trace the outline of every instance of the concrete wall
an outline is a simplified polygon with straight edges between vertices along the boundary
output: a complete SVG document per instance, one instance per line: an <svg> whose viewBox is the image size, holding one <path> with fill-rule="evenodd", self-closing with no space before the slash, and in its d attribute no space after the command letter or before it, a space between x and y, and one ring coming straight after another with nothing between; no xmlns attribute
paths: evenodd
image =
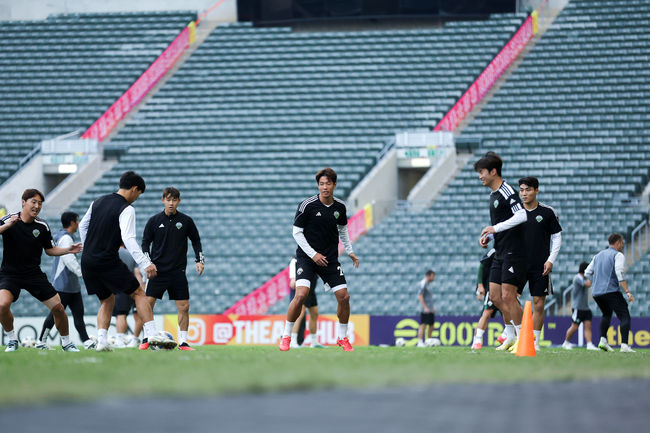
<svg viewBox="0 0 650 433"><path fill-rule="evenodd" d="M448 182L452 179L457 169L457 161L455 149L451 148L447 154L443 156L437 165L430 168L410 192L408 196L408 200L415 203L420 203L425 206L429 205L445 187Z"/></svg>
<svg viewBox="0 0 650 433"><path fill-rule="evenodd" d="M0 189L0 205L4 205L8 212L15 212L20 211L22 207L21 202L22 195L25 189L34 188L46 194L46 204L48 199L46 189L47 183L43 171L42 158L40 154L33 158L13 176L3 183Z"/></svg>
<svg viewBox="0 0 650 433"><path fill-rule="evenodd" d="M347 202L349 215L352 215L369 203L374 203L373 216L380 216L385 213L379 207L384 205L392 207L397 199L398 178L397 161L397 154L395 149L391 149L371 170L349 195Z"/></svg>
<svg viewBox="0 0 650 433"><path fill-rule="evenodd" d="M49 14L72 13L115 12L169 11L174 10L187 10L205 12L219 0L102 0L0 0L0 20L38 20L46 18ZM237 15L236 0L225 0L208 18L212 20L231 22L237 21Z"/></svg>

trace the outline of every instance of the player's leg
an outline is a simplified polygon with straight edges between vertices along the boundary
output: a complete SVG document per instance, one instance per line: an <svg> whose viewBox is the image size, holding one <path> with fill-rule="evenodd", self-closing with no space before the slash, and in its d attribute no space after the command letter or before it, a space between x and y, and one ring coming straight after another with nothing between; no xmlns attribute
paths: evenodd
<svg viewBox="0 0 650 433"><path fill-rule="evenodd" d="M119 311L118 314L115 314L116 320L115 326L116 330L115 347L118 348L126 348L126 343L125 339L128 328L127 319L127 315L124 311ZM116 294L116 308L119 302Z"/></svg>
<svg viewBox="0 0 650 433"><path fill-rule="evenodd" d="M88 349L92 346L94 346L94 342L89 337L87 333L84 317L85 312L82 295L79 291L78 293L63 294L62 299L62 304L70 309L74 321L74 325L86 349Z"/></svg>
<svg viewBox="0 0 650 433"><path fill-rule="evenodd" d="M571 326L567 330L565 336L565 340L562 345L562 348L569 350L573 349L573 345L570 340L574 334L579 328L580 320L578 316L578 310L574 309L572 313L572 322Z"/></svg>
<svg viewBox="0 0 650 433"><path fill-rule="evenodd" d="M602 316L600 324L600 338L598 346L601 350L608 351L613 351L607 340L607 331L610 325L613 310L610 305L606 294L604 295L595 296L594 299L602 313Z"/></svg>
<svg viewBox="0 0 650 433"><path fill-rule="evenodd" d="M433 332L434 328L435 320L435 313L431 312L430 314L431 316L430 323L427 328L427 340L430 340L432 337Z"/></svg>
<svg viewBox="0 0 650 433"><path fill-rule="evenodd" d="M343 347L344 351L354 351L347 336L348 330L348 325L350 313L350 296L347 287L343 286L338 288L334 286L333 290L338 304L337 308L338 326L338 331L337 344L342 347Z"/></svg>
<svg viewBox="0 0 650 433"><path fill-rule="evenodd" d="M96 348L97 351L112 351L112 347L108 341L108 331L115 303L115 295L107 291L106 291L100 295L97 295L100 301L100 307L97 314L97 336L98 340Z"/></svg>
<svg viewBox="0 0 650 433"><path fill-rule="evenodd" d="M320 343L318 333L318 318L319 314L318 305L315 305L308 308L309 314L309 330L311 338L310 348L324 348L324 346Z"/></svg>
<svg viewBox="0 0 650 433"><path fill-rule="evenodd" d="M482 312L481 316L478 322L471 348L475 350L479 350L482 348L483 336L488 324L489 319L492 314L494 310L491 308L484 308Z"/></svg>
<svg viewBox="0 0 650 433"><path fill-rule="evenodd" d="M17 299L12 292L15 291L7 288L0 288L0 324L2 324L7 342L6 352L14 351L18 349L18 339L14 330L14 318L10 308L12 303Z"/></svg>
<svg viewBox="0 0 650 433"><path fill-rule="evenodd" d="M533 296L533 331L535 339L535 349L539 351L539 343L541 335L541 331L543 327L545 319L545 302L546 296Z"/></svg>
<svg viewBox="0 0 650 433"><path fill-rule="evenodd" d="M189 321L189 307L190 309L189 298L184 300L175 300L176 304L178 313L178 317L179 337L178 341L179 345L179 349L184 350L192 350L187 342L188 337Z"/></svg>
<svg viewBox="0 0 650 433"><path fill-rule="evenodd" d="M592 339L591 322L592 324L591 317L591 312L592 311L588 310L589 316L589 320L584 319L583 324L583 328L585 339L587 343L587 350L598 350L598 349L593 343Z"/></svg>
<svg viewBox="0 0 650 433"><path fill-rule="evenodd" d="M68 317L65 312L65 308L62 304L59 296L55 291L55 295L45 300L40 301L51 311L54 318L55 325L59 333L61 340L61 345L63 350L66 351L78 352L79 351L74 344L70 342Z"/></svg>
<svg viewBox="0 0 650 433"><path fill-rule="evenodd" d="M612 294L610 304L614 311L620 322L621 336L621 352L635 352L629 347L631 319L627 302L620 291Z"/></svg>
<svg viewBox="0 0 650 433"><path fill-rule="evenodd" d="M309 287L303 284L309 284L309 282L301 279L296 282L296 288L294 297L289 305L283 333L279 347L281 351L286 351L290 349L291 343L291 334L294 327L303 310L303 305L309 291Z"/></svg>
<svg viewBox="0 0 650 433"><path fill-rule="evenodd" d="M54 318L52 312L50 311L44 321L41 332L38 339L35 344L35 348L44 350L49 348L46 341L52 328L54 327ZM64 306L64 308L68 306L69 297L70 293L59 293L62 305Z"/></svg>
<svg viewBox="0 0 650 433"><path fill-rule="evenodd" d="M425 313L421 313L420 324L418 328L417 337L418 343L417 341L417 346L420 347L425 347L424 338L424 336L426 325L424 318Z"/></svg>
<svg viewBox="0 0 650 433"><path fill-rule="evenodd" d="M301 324L303 321L305 316L305 312L306 308L303 304L299 317L296 320L292 328L291 335L291 348L298 348L301 346L298 342L298 334L300 330ZM294 297L295 299L295 294Z"/></svg>

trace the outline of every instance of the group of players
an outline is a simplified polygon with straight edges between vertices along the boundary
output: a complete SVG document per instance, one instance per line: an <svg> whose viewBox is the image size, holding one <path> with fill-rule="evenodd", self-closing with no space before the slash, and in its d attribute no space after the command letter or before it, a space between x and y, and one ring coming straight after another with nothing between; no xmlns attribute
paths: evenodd
<svg viewBox="0 0 650 433"><path fill-rule="evenodd" d="M141 246L136 242L135 211L132 205L146 189L144 179L136 173L128 171L121 176L117 192L102 196L92 202L80 223L77 214L66 212L61 217L63 227L53 238L48 224L38 217L44 201L44 195L36 189L28 189L23 193L21 212L5 215L0 221L4 250L0 274L0 319L7 342L6 353L19 349L19 341L15 332L11 304L18 300L21 290L26 290L51 311L44 324L40 340L45 340L53 323L59 332L63 351L79 351L70 340L65 306L69 306L75 318L75 324L85 348L111 352L112 346L108 340L108 331L115 304L116 295L125 297L136 306L144 334L140 349L173 349L177 343L165 333L157 331L153 316L153 308L157 299L161 299L165 292L177 303L179 328L179 350L194 350L187 344L189 317L189 290L185 273L187 264L187 238L191 240L195 252L197 272L201 275L204 270L204 258L198 231L192 219L177 210L180 200L180 192L174 188L166 188L162 195L164 210L150 218L145 227ZM88 337L83 320L83 307L78 277L83 278L88 293L98 297L100 306L97 316L97 342ZM146 288L121 259L119 251L122 245L147 279ZM52 285L40 268L42 251L55 258ZM82 243L74 243L73 236L78 228ZM82 253L80 267L72 254ZM44 343L39 348L48 348Z"/></svg>
<svg viewBox="0 0 650 433"><path fill-rule="evenodd" d="M539 350L540 337L544 322L544 308L546 296L554 294L550 275L561 248L561 227L554 209L537 201L539 182L535 177L525 177L519 180L519 194L501 178L502 160L495 152L488 152L473 165L483 185L490 188L490 213L491 225L482 229L479 241L480 246L486 249L491 240L494 246L481 260L477 289L477 296L484 299L484 311L478 325L472 345L473 350L481 349L483 335L488 320L498 309L502 313L505 326L505 334L496 350L516 352L523 311L518 299L527 283L533 300L533 331L535 339L535 349ZM620 318L623 341L621 352L634 352L627 343L629 337L630 317L626 302L620 291L619 286L627 293L629 302L633 302L634 298L628 289L624 274L623 237L615 233L609 237L609 247L595 256L589 265L582 264L574 282L572 301L574 325L567 332L564 348L569 349L573 347L568 341L581 323L586 322L587 349L598 350L591 341L590 323L592 314L587 305L586 287L592 286L593 297L603 314L601 322L601 336L598 347L605 351L613 350L607 342L606 335L613 312Z"/></svg>
<svg viewBox="0 0 650 433"><path fill-rule="evenodd" d="M198 231L190 217L177 211L181 193L174 188L165 188L162 197L164 211L150 218L145 228L141 248L136 241L134 208L130 205L145 191L145 183L141 176L129 170L122 175L118 191L95 199L79 224L75 213L62 216L63 229L57 234L58 246L54 244L48 225L37 217L44 201L43 193L32 189L23 193L21 213L6 215L0 222L0 230L5 244L0 277L0 320L8 340L6 352L18 349L10 307L24 288L52 311L43 327L48 331L54 322L59 332L63 351L78 351L70 340L65 305L70 306L85 347L90 348L93 344L76 319L79 311L80 295L70 296L62 289L59 294L39 268L42 251L51 256L63 256L54 263L54 282L82 277L89 293L97 296L101 303L97 316L97 351L112 350L107 334L117 295L131 298L143 323L144 337L139 349L172 348L177 344L165 334L157 331L153 317L154 303L167 291L177 305L179 321L179 349L192 350L187 343L189 292L185 274L188 237L192 242L196 257L196 269L200 276L204 269L204 260ZM484 311L472 345L472 349L480 349L487 320L497 308L502 312L505 326L504 335L498 350L516 350L523 311L518 300L527 282L533 300L533 326L537 351L544 320L545 298L553 293L550 274L561 247L561 227L554 209L538 202L539 182L534 176L519 179L519 194L501 178L502 160L495 152L488 152L473 165L483 185L490 188L490 224L481 231L479 243L484 249L493 240L493 248L482 260L477 295L484 298ZM293 236L298 246L292 268L294 295L289 306L279 349L284 352L295 346L296 322L304 313L305 301L311 309L317 277L322 278L326 290L334 293L338 304L337 344L345 351L354 351L347 334L350 311L350 298L344 273L338 260L339 239L355 267L360 266L347 232L347 211L345 203L333 195L338 182L336 171L324 167L315 177L319 193L302 201L296 212L293 225ZM611 350L604 337L613 311L620 318L624 339L628 338L630 321L626 303L619 290L619 284L625 289L631 303L633 299L624 280L621 235L613 234L610 238L610 248L598 254L584 271L593 281L594 298L603 312L600 349ZM146 294L140 282L118 256L121 244L147 277ZM434 312L426 290L421 290L420 301L423 306L423 324L432 329ZM577 306L574 321L586 320L586 313ZM73 254L82 251L81 267L73 265ZM74 243L72 236L78 225L82 243ZM313 347L319 347L316 329L312 329ZM425 286L433 281L435 273L427 273ZM624 342L621 351L633 351ZM424 329L421 325L418 338L423 339ZM314 316L310 327L317 327Z"/></svg>

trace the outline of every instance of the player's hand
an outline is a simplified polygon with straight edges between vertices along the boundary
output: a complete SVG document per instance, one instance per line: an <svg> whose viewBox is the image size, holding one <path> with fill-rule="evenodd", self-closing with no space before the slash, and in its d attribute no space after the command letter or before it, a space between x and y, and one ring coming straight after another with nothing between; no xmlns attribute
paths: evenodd
<svg viewBox="0 0 650 433"><path fill-rule="evenodd" d="M18 214L12 214L9 219L4 222L6 223L2 224L7 227L11 227L13 225L20 219L20 215Z"/></svg>
<svg viewBox="0 0 650 433"><path fill-rule="evenodd" d="M317 253L313 256L312 260L319 266L326 267L328 264L328 262L325 256L319 253Z"/></svg>
<svg viewBox="0 0 650 433"><path fill-rule="evenodd" d="M479 237L479 243L482 248L486 249L488 245L489 241L489 237L486 235Z"/></svg>
<svg viewBox="0 0 650 433"><path fill-rule="evenodd" d="M204 270L204 264L200 262L196 262L196 269L198 273L199 276L201 276Z"/></svg>
<svg viewBox="0 0 650 433"><path fill-rule="evenodd" d="M477 300L479 300L479 301L483 299L485 295L485 289L482 283L478 285L477 294Z"/></svg>
<svg viewBox="0 0 650 433"><path fill-rule="evenodd" d="M145 267L145 272L148 279L152 279L152 278L156 277L157 273L157 269L155 265L153 263L146 268Z"/></svg>
<svg viewBox="0 0 650 433"><path fill-rule="evenodd" d="M68 246L68 252L71 253L78 253L82 251L83 247L82 248L82 243L74 243L76 244L72 244L69 248Z"/></svg>
<svg viewBox="0 0 650 433"><path fill-rule="evenodd" d="M425 306L424 308L424 312L428 314L429 312L430 314L430 312L429 308Z"/></svg>
<svg viewBox="0 0 650 433"><path fill-rule="evenodd" d="M547 276L552 270L553 266L553 263L549 261L548 261L544 263L543 274L543 276Z"/></svg>
<svg viewBox="0 0 650 433"><path fill-rule="evenodd" d="M496 233L494 226L488 226L484 228L481 233L481 237Z"/></svg>
<svg viewBox="0 0 650 433"><path fill-rule="evenodd" d="M348 256L351 258L351 259L355 268L358 268L359 264L359 260L355 254L353 253Z"/></svg>
<svg viewBox="0 0 650 433"><path fill-rule="evenodd" d="M634 297L631 292L628 292L627 297L628 295L628 301L629 303L633 303L635 299L634 298Z"/></svg>

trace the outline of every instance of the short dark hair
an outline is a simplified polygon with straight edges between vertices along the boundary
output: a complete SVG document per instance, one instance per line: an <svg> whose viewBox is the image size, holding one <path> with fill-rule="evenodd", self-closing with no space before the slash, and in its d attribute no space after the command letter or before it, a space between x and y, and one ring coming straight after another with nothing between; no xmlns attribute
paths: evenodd
<svg viewBox="0 0 650 433"><path fill-rule="evenodd" d="M78 213L72 212L64 212L61 216L61 221L63 228L67 228L70 227L71 223L77 221L79 217Z"/></svg>
<svg viewBox="0 0 650 433"><path fill-rule="evenodd" d="M330 167L326 167L317 172L315 178L317 182L319 182L321 177L325 176L326 177L335 184L337 183L337 175L335 171L331 168Z"/></svg>
<svg viewBox="0 0 650 433"><path fill-rule="evenodd" d="M579 266L579 273L584 273L587 268L589 264L586 262L581 262Z"/></svg>
<svg viewBox="0 0 650 433"><path fill-rule="evenodd" d="M163 190L162 197L163 199L169 196L170 196L174 199L180 199L180 192L177 188L173 187L167 187Z"/></svg>
<svg viewBox="0 0 650 433"><path fill-rule="evenodd" d="M524 177L520 179L519 179L518 183L521 187L521 185L525 185L531 187L532 187L537 190L539 189L539 181L536 177L530 176L526 177Z"/></svg>
<svg viewBox="0 0 650 433"><path fill-rule="evenodd" d="M26 201L36 196L39 196L42 202L43 201L44 203L45 199L43 193L36 189L27 189L23 192L22 199L24 201Z"/></svg>
<svg viewBox="0 0 650 433"><path fill-rule="evenodd" d="M428 276L435 275L435 272L431 269L430 269L426 271L425 275Z"/></svg>
<svg viewBox="0 0 650 433"><path fill-rule="evenodd" d="M145 192L146 186L144 179L138 174L133 171L127 171L122 174L120 179L119 186L120 189L131 189L132 187L136 186L139 191Z"/></svg>
<svg viewBox="0 0 650 433"><path fill-rule="evenodd" d="M614 244L620 240L623 240L623 236L621 234L617 233L613 233L608 237L608 241L609 245L613 245Z"/></svg>
<svg viewBox="0 0 650 433"><path fill-rule="evenodd" d="M503 163L501 158L493 151L488 151L484 156L474 163L474 171L479 172L483 169L487 169L490 173L494 169L496 169L498 176L501 176L501 172Z"/></svg>

